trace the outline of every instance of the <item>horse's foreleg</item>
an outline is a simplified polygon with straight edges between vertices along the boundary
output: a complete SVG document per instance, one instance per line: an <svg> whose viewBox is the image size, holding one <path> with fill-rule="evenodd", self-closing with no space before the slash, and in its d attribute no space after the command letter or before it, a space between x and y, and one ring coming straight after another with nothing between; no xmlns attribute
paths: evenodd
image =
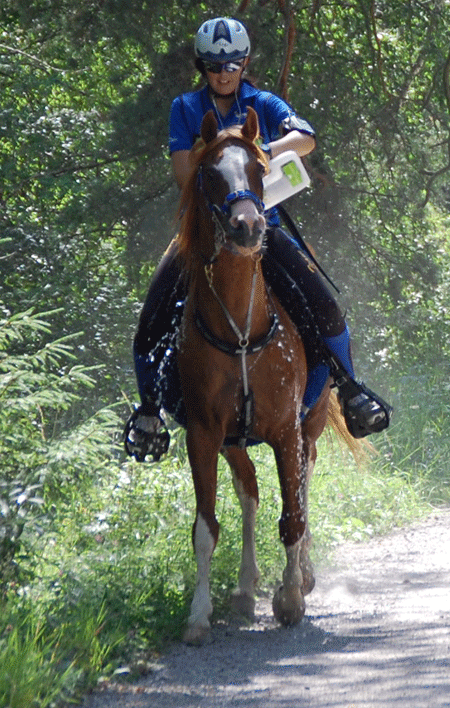
<svg viewBox="0 0 450 708"><path fill-rule="evenodd" d="M255 593L256 585L259 579L259 571L256 558L255 531L256 515L258 504L258 491L255 468L246 451L232 446L222 451L231 469L234 487L239 500L242 512L242 551L241 562L238 579L238 586L232 595L232 604L234 609L250 619L254 619L255 605Z"/></svg>
<svg viewBox="0 0 450 708"><path fill-rule="evenodd" d="M315 585L314 568L309 556L309 551L312 544L312 539L309 527L308 518L305 530L302 540L300 550L300 567L302 574L302 591L304 596L308 594L314 589ZM309 451L309 446L305 444L303 452L303 458L302 463L307 474L306 483L308 489L312 474L316 457L316 449L314 444L312 456Z"/></svg>
<svg viewBox="0 0 450 708"><path fill-rule="evenodd" d="M285 626L289 626L294 625L300 622L304 615L306 607L302 590L303 578L300 566L300 562L301 540L290 546L285 546L287 563L283 573L283 582L274 595L272 604L274 616L279 622Z"/></svg>
<svg viewBox="0 0 450 708"><path fill-rule="evenodd" d="M218 538L218 525L216 521L216 530L213 532L200 511L196 516L193 532L193 543L197 563L196 584L188 621L188 625L183 638L187 644L202 644L206 639L210 629L210 619L213 609L210 597L209 575L211 559Z"/></svg>
<svg viewBox="0 0 450 708"><path fill-rule="evenodd" d="M215 447L200 428L192 430L188 428L186 441L193 478L197 504L195 521L193 527L193 543L197 564L196 584L186 631L184 635L184 641L190 644L201 644L206 640L210 629L210 618L213 609L210 597L209 574L212 555L218 539L219 531L219 525L215 516L216 489L217 483L217 463L219 446Z"/></svg>
<svg viewBox="0 0 450 708"><path fill-rule="evenodd" d="M302 464L306 471L307 476L306 483L308 489L309 483L312 476L317 456L317 451L316 442L323 431L327 420L328 414L329 396L330 388L326 387L323 392L321 397L302 425L302 438L303 442L302 451ZM315 585L314 568L309 556L309 552L312 541L308 523L302 541L300 555L300 566L303 577L303 594L306 595L312 591Z"/></svg>
<svg viewBox="0 0 450 708"><path fill-rule="evenodd" d="M306 590L301 566L302 546L306 542L307 520L307 465L304 464L300 431L296 429L290 439L285 438L282 443L275 451L280 481L282 500L282 513L279 521L280 537L285 547L286 555L286 566L283 573L283 583L274 595L273 602L273 609L276 619L285 626L296 624L301 621L305 611L304 595Z"/></svg>

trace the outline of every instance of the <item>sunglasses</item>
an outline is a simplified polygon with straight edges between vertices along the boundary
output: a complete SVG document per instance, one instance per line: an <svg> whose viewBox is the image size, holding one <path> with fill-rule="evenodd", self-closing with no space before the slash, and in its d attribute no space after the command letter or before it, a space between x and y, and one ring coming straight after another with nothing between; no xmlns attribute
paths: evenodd
<svg viewBox="0 0 450 708"><path fill-rule="evenodd" d="M204 62L204 67L206 71L210 73L219 74L223 71L230 73L237 71L243 67L244 60L238 60L236 61L230 61L223 63Z"/></svg>

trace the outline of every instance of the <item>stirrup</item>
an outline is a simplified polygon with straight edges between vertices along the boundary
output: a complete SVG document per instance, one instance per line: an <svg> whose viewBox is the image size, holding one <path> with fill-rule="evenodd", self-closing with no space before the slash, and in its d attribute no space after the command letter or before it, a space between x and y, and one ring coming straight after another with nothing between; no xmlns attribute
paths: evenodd
<svg viewBox="0 0 450 708"><path fill-rule="evenodd" d="M152 458L151 461L156 462L167 452L170 440L170 435L162 418L158 415L146 415L140 405L134 411L127 422L124 431L124 445L126 453L130 456L135 458L139 462L143 462L148 454Z"/></svg>
<svg viewBox="0 0 450 708"><path fill-rule="evenodd" d="M379 396L365 386L363 382L356 382L348 375L336 380L334 385L338 388L338 398L347 427L351 435L356 439L364 437L373 433L377 433L388 428L393 408Z"/></svg>

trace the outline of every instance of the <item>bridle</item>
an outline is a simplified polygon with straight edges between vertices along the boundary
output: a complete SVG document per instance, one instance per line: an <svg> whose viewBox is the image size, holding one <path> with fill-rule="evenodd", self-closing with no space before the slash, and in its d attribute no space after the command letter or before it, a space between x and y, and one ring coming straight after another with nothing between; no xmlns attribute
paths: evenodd
<svg viewBox="0 0 450 708"><path fill-rule="evenodd" d="M247 189L235 190L230 192L225 195L222 205L218 205L211 201L204 189L203 174L203 165L200 165L198 170L197 179L197 189L202 195L210 211L215 226L214 241L214 252L207 262L211 263L215 261L221 249L225 245L229 231L227 231L227 225L231 215L231 209L232 205L239 201L248 200L252 201L255 205L259 214L263 214L265 210L265 205L262 199L254 192Z"/></svg>
<svg viewBox="0 0 450 708"><path fill-rule="evenodd" d="M251 431L253 416L253 393L250 388L248 377L247 357L260 351L272 340L278 331L279 323L277 312L274 307L270 328L266 335L256 341L251 343L249 338L251 329L258 271L258 265L262 257L261 252L252 257L254 264L248 309L245 327L242 332L238 326L214 287L213 280L213 265L226 241L227 234L226 225L231 215L231 206L239 200L251 200L255 205L260 215L265 211L264 202L253 191L245 189L229 192L225 197L222 205L218 206L209 200L203 189L202 167L199 168L198 186L211 212L215 228L214 241L215 245L213 255L205 262L204 269L209 287L215 298L219 304L226 319L238 341L237 346L220 339L212 332L197 309L194 315L195 324L202 335L212 346L229 355L240 356L243 388L243 401L241 414L239 422L239 436L238 447L244 448Z"/></svg>

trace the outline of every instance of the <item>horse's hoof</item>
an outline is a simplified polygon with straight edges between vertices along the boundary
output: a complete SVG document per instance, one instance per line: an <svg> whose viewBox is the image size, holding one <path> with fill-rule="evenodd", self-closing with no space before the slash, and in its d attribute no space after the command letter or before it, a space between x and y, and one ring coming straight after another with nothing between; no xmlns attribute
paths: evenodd
<svg viewBox="0 0 450 708"><path fill-rule="evenodd" d="M299 588L291 588L288 594L283 585L281 585L274 595L272 605L274 615L277 621L284 626L292 626L298 624L302 619L305 613L306 607L302 593Z"/></svg>
<svg viewBox="0 0 450 708"><path fill-rule="evenodd" d="M212 640L210 631L210 627L192 625L187 628L183 636L183 642L189 645L194 646L202 646L211 642Z"/></svg>
<svg viewBox="0 0 450 708"><path fill-rule="evenodd" d="M232 595L231 600L231 606L233 611L243 616L249 620L254 621L255 617L255 612L256 602L254 598L247 594L239 593L238 591Z"/></svg>

